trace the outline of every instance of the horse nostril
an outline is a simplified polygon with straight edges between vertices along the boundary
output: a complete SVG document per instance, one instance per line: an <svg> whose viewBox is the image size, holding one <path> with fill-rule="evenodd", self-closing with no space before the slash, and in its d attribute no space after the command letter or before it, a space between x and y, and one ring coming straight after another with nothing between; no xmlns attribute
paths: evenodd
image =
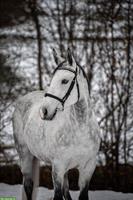
<svg viewBox="0 0 133 200"><path fill-rule="evenodd" d="M47 109L48 108L43 108L43 113L46 118L48 112Z"/></svg>

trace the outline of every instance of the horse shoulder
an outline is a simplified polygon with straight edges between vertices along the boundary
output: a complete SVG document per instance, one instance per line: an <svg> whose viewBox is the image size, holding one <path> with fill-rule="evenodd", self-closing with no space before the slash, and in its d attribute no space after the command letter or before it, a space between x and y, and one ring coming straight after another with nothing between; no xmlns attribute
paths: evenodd
<svg viewBox="0 0 133 200"><path fill-rule="evenodd" d="M23 132L24 128L25 125L29 116L31 110L32 110L31 108L38 102L42 100L43 100L44 92L42 91L33 91L35 92L31 92L17 99L15 103L15 109L13 115L13 119L12 117L13 124L14 134L18 134L17 132L19 132L19 134L22 134L21 132ZM20 130L21 128L21 131Z"/></svg>

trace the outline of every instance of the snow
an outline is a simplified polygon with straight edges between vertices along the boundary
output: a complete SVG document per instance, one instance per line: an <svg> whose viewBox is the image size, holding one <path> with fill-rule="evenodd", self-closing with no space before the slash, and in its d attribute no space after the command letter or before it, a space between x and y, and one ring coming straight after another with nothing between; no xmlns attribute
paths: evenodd
<svg viewBox="0 0 133 200"><path fill-rule="evenodd" d="M133 198L133 193L125 193L110 191L90 191L89 196L90 196L90 200L132 200ZM16 197L16 200L21 200L22 185L10 185L2 183L0 185L0 197ZM43 187L39 187L38 191L37 200L48 200L52 198L53 196L53 190L49 190ZM71 191L71 193L73 200L77 200L78 198L79 192L77 191Z"/></svg>

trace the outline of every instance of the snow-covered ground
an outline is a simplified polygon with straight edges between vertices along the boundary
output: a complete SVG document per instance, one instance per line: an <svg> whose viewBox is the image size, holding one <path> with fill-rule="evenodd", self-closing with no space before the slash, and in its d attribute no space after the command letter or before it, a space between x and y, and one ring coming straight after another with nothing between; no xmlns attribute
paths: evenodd
<svg viewBox="0 0 133 200"><path fill-rule="evenodd" d="M108 191L90 191L89 196L90 196L90 200L133 200L133 194L127 194L118 192ZM16 197L16 200L21 200L22 185L10 185L2 183L0 185L0 197ZM38 192L38 200L50 200L53 195L53 190L49 190L45 188L41 187L39 187ZM78 200L79 191L75 192L71 191L71 193L73 200Z"/></svg>

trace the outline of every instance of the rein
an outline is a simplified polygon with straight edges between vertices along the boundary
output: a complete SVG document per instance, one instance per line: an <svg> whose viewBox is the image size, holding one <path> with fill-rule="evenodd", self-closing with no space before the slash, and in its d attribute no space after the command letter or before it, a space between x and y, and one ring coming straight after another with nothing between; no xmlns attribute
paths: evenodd
<svg viewBox="0 0 133 200"><path fill-rule="evenodd" d="M71 72L75 74L75 75L70 85L68 90L64 96L63 98L59 98L59 97L54 95L50 93L45 93L45 97L50 97L55 99L61 103L64 108L64 105L66 101L70 95L73 88L76 82L78 97L78 101L80 97L79 86L77 79L77 67L75 72L74 70L61 67L58 67L54 72L54 73L58 70L66 70Z"/></svg>

